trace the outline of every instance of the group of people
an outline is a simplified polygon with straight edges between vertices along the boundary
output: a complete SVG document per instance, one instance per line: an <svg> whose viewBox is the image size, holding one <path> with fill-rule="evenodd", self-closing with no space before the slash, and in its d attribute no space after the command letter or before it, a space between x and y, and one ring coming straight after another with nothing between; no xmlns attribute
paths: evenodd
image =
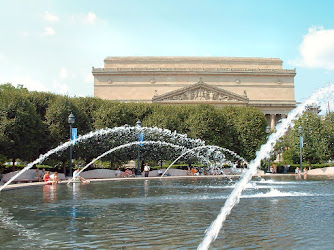
<svg viewBox="0 0 334 250"><path fill-rule="evenodd" d="M58 172L53 173L51 176L50 171L45 171L45 169L44 169L41 171L37 168L34 175L34 179L38 179L39 183L40 182L44 181L46 184L56 184L60 183L60 178L59 180Z"/></svg>
<svg viewBox="0 0 334 250"><path fill-rule="evenodd" d="M34 179L38 179L39 182L44 182L47 184L52 184L52 185L60 183L58 172L53 172L55 173L51 174L50 171L45 171L45 169L44 169L41 171L37 168L34 174ZM89 183L90 181L85 179L79 175L80 169L81 171L81 166L79 166L73 173L73 178L75 182L79 181L85 183Z"/></svg>
<svg viewBox="0 0 334 250"><path fill-rule="evenodd" d="M188 167L187 174L187 175L191 176L195 176L204 175L204 169L203 167L199 169L195 167L191 167L193 168Z"/></svg>
<svg viewBox="0 0 334 250"><path fill-rule="evenodd" d="M41 171L37 168L34 174L34 179L36 179L40 182L42 182L44 177L46 173L44 167L42 171Z"/></svg>
<svg viewBox="0 0 334 250"><path fill-rule="evenodd" d="M117 168L116 172L115 173L116 177L124 178L124 177L128 178L131 177L135 177L135 169L132 169L132 171L128 168L126 169L124 173L119 169L121 168Z"/></svg>
<svg viewBox="0 0 334 250"><path fill-rule="evenodd" d="M132 177L136 177L135 169L130 170L129 168L126 169L124 173L119 169L121 168L117 168L116 172L115 173L116 177L124 178L125 177L127 178ZM150 166L147 164L145 164L144 169L144 176L147 177L149 176Z"/></svg>
<svg viewBox="0 0 334 250"><path fill-rule="evenodd" d="M295 173L296 179L300 179L303 174L305 180L306 178L307 180L308 174L308 169L305 167L302 173L301 169L298 167L295 169Z"/></svg>

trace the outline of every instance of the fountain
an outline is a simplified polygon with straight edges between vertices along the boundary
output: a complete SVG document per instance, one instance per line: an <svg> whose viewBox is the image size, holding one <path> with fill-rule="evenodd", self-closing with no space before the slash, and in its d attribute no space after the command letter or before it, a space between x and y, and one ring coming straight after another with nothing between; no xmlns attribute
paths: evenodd
<svg viewBox="0 0 334 250"><path fill-rule="evenodd" d="M211 244L216 248L297 248L302 246L309 248L329 248L334 245L331 208L334 204L333 188L334 180L329 178L310 178L306 181L302 180L295 180L294 176L279 177L273 176L260 181L251 180L262 160L272 151L277 140L293 125L293 121L303 112L306 106L318 102L334 92L334 85L318 91L308 100L294 110L277 126L276 130L262 147L241 177L239 182L231 183L224 179L215 178L181 179L128 180L104 183L100 182L89 184L60 185L52 190L42 190L42 186L1 193L0 212L0 234L9 237L2 237L0 243L3 247L12 248L19 238L26 247L34 247L42 236L55 247L82 248L88 247L103 248L151 247L190 248L208 249ZM193 235L201 235L214 216L218 217L207 230L203 242ZM197 146L184 148L182 154L204 145L199 142ZM217 212L221 206L221 200L226 200L218 216ZM224 223L224 227L221 238L219 234ZM239 203L232 214L231 209ZM49 195L40 196L41 191ZM68 142L65 147L69 146L73 142ZM27 233L20 235L20 230ZM43 155L44 159L50 155ZM233 188L232 193L228 192Z"/></svg>
<svg viewBox="0 0 334 250"><path fill-rule="evenodd" d="M134 145L145 144L152 145L165 146L169 146L184 151L188 149L185 147L169 143L163 142L157 141L159 142L153 141L144 141L142 142L133 142L121 145L117 147L110 149L112 150L107 151L104 153L97 157L88 164L85 166L77 173L78 175L90 166L95 162L100 159L109 154L117 150L124 148L130 147ZM75 179L73 178L68 181L68 184L72 182ZM205 157L199 156L200 159L201 157L203 161L207 160L204 158Z"/></svg>
<svg viewBox="0 0 334 250"><path fill-rule="evenodd" d="M91 138L104 136L108 134L127 133L127 134L132 133L136 135L140 133L150 134L154 137L157 137L158 134L162 137L169 137L174 144L180 143L181 144L198 146L199 145L204 145L203 141L199 139L193 139L189 138L184 134L178 134L176 131L172 132L166 129L153 128L149 128L145 127L144 128L132 127L122 126L124 127L117 127L110 129L111 128L96 130L98 131L88 133L88 134L80 136L75 140L72 140L68 142L64 143L42 155L37 159L29 164L14 176L10 180L0 187L0 192L14 180L26 171L31 168L36 164L40 163L47 159L51 155L60 152L66 149L71 145L73 145L77 142L82 142Z"/></svg>
<svg viewBox="0 0 334 250"><path fill-rule="evenodd" d="M307 100L300 105L298 107L288 114L287 118L282 120L282 122L277 125L275 133L271 134L266 144L262 145L260 151L258 151L255 159L250 162L249 169L241 176L240 180L231 194L226 201L215 221L212 223L206 233L205 237L202 242L198 247L198 249L208 249L212 241L216 239L223 224L227 217L230 213L233 207L240 201L240 197L242 192L247 186L247 184L255 173L260 165L262 160L268 157L270 153L273 149L276 143L286 132L289 128L293 126L293 121L297 119L304 111L308 106L312 106L312 104L320 102L320 98L323 99L327 99L323 97L334 94L334 85L330 85L317 91Z"/></svg>
<svg viewBox="0 0 334 250"><path fill-rule="evenodd" d="M217 150L217 149L222 151L227 152L236 158L240 160L246 164L248 167L248 162L243 158L238 155L234 152L228 149L219 147L220 146L214 146L210 145L208 146L200 146L189 150L183 153L176 159L171 163L161 176L162 177L167 173L170 167L174 165L177 161L185 155L196 150L202 149L205 148L210 149Z"/></svg>

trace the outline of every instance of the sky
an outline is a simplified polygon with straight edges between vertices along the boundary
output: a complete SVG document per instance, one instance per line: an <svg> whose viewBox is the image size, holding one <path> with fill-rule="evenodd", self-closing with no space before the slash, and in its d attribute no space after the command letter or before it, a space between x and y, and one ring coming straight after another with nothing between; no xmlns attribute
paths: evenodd
<svg viewBox="0 0 334 250"><path fill-rule="evenodd" d="M317 89L334 82L334 1L288 0L273 1L263 0L201 0L160 0L71 0L0 0L0 84L11 82L14 86L22 85L30 90L44 91L73 96L94 96L92 67L103 67L103 60L109 56L192 56L281 58L285 69L296 69L295 86L295 95L298 102L305 100Z"/></svg>

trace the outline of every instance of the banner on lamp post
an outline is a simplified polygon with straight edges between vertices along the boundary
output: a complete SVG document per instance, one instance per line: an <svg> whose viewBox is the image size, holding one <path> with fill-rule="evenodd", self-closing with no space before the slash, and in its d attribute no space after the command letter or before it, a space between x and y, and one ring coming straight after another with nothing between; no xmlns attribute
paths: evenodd
<svg viewBox="0 0 334 250"><path fill-rule="evenodd" d="M143 143L142 143L144 140L144 134L142 133L140 133L139 138L139 142L140 142L139 146L143 146Z"/></svg>
<svg viewBox="0 0 334 250"><path fill-rule="evenodd" d="M77 128L72 128L72 140L76 141L75 142L76 145L77 141Z"/></svg>

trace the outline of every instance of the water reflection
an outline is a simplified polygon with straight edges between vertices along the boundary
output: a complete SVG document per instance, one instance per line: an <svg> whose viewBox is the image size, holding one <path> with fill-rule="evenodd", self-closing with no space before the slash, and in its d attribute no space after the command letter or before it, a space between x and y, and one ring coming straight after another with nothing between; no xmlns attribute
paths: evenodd
<svg viewBox="0 0 334 250"><path fill-rule="evenodd" d="M144 196L147 197L148 196L149 186L149 182L150 181L146 180L144 182Z"/></svg>
<svg viewBox="0 0 334 250"><path fill-rule="evenodd" d="M48 203L55 202L57 199L57 189L58 185L47 185L47 184L43 186L43 193L44 203Z"/></svg>
<svg viewBox="0 0 334 250"><path fill-rule="evenodd" d="M32 220L34 229L51 242L56 242L53 247L66 248L134 248L149 247L154 249L171 248L194 249L201 242L204 232L215 217L226 198L232 190L230 181L225 179L185 179L151 180L145 181L141 180L95 183L88 185L74 183L69 186L65 185L32 188L5 192L2 195L1 206L25 228L31 227ZM316 179L310 176L304 181L297 180L293 177L279 177L263 180L254 180L245 191L238 206L234 209L224 225L224 230L216 241L212 244L212 248L297 248L306 241L306 248L327 248L334 244L332 223L334 200L333 191L334 179ZM23 236L3 234L10 238L1 246L6 249L11 242L19 240ZM322 234L313 234L319 230Z"/></svg>
<svg viewBox="0 0 334 250"><path fill-rule="evenodd" d="M79 195L80 183L73 183L72 186L72 199L71 214L70 225L69 229L74 232L77 232L78 230L76 226L77 212L77 205L76 207L78 197ZM74 237L76 237L75 233L73 236ZM70 187L71 189L71 186Z"/></svg>

